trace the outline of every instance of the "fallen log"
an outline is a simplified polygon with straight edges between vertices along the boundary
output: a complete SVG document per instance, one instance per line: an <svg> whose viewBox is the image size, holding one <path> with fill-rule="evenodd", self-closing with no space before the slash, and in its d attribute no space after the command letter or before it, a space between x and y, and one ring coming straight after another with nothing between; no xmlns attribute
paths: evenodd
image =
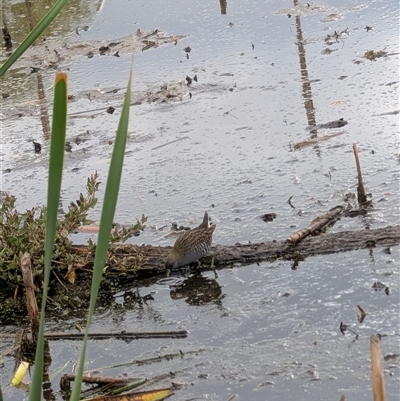
<svg viewBox="0 0 400 401"><path fill-rule="evenodd" d="M308 236L298 243L292 244L286 240L257 243L213 246L209 255L201 260L199 270L211 270L212 255L214 255L214 265L216 269L220 269L237 265L245 265L280 259L297 261L310 256L343 252L365 248L388 247L400 244L400 225L369 230L349 231L334 233L327 233L315 236ZM122 277L139 279L167 273L163 262L173 247L167 247L144 245L123 244L113 249L106 263L105 275L109 277L115 275ZM74 250L84 255L89 253L86 246L75 246ZM91 268L94 260L88 256L86 268Z"/></svg>

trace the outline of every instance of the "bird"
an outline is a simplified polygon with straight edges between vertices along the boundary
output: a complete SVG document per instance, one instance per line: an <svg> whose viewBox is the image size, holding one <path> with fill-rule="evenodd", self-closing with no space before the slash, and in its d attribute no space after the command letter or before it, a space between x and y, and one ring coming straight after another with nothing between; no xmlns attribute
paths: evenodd
<svg viewBox="0 0 400 401"><path fill-rule="evenodd" d="M177 239L171 252L166 259L165 264L166 270L176 269L191 263L207 255L211 248L212 240L212 235L216 227L216 224L209 226L208 212L205 212L202 223L197 227L187 231L180 235Z"/></svg>

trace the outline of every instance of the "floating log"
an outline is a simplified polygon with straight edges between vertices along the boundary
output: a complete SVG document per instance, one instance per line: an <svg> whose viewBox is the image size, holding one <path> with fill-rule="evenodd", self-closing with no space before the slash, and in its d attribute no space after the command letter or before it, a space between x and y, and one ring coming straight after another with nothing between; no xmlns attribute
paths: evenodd
<svg viewBox="0 0 400 401"><path fill-rule="evenodd" d="M365 248L371 248L379 246L388 247L400 244L400 225L369 230L349 231L334 233L328 233L316 236L308 236L298 243L292 244L285 240L256 243L231 245L227 246L221 245L213 246L209 256L201 259L201 265L197 268L201 270L211 270L212 255L214 255L214 265L216 269L220 269L237 265L245 265L280 259L295 261L309 256L350 251ZM139 279L167 273L164 262L172 247L167 247L144 245L123 244L113 249L106 262L105 276L111 277L115 274L120 282L124 277L128 280L132 278ZM83 268L91 268L94 260L88 254L88 247L82 246L74 246L74 250L87 258L87 265Z"/></svg>

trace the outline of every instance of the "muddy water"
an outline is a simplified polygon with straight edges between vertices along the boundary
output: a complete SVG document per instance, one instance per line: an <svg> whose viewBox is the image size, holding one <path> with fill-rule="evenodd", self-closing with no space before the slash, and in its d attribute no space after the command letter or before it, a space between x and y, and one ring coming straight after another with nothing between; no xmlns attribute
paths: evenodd
<svg viewBox="0 0 400 401"><path fill-rule="evenodd" d="M116 221L130 224L143 213L148 216L148 229L132 242L170 245L173 240L165 238L172 220L184 225L197 225L206 209L217 226L214 243L284 239L297 228L306 226L316 215L342 203L346 193L357 191L352 142L358 143L365 183L373 197L375 209L365 217L338 221L333 231L399 224L398 87L398 6L393 2L334 2L297 7L279 2L229 2L224 16L218 2L176 3L106 2L88 18L77 20L76 26L89 25L88 31L79 29L80 40L114 41L140 29L147 32L157 28L169 35L184 35L177 45L167 44L134 55L134 99L145 99L166 84L181 94L167 102L145 100L131 107L130 131ZM341 392L354 401L371 398L369 374L369 334L380 332L383 336L383 355L398 354L399 249L388 255L378 248L371 254L365 251L308 259L294 271L284 261L223 271L215 281L212 275L166 279L116 295L112 308L98 313L92 331L127 330L189 330L187 340L139 341L128 344L118 341L92 342L89 353L89 368L112 374L150 377L171 371L179 371L173 380L187 384L175 399L199 397L224 401L236 393L244 400L287 399L339 399ZM65 61L63 67L69 69L69 91L76 99L70 102L68 135L73 149L66 157L62 197L64 207L82 191L88 175L97 170L105 183L112 142L132 55L123 53L119 56L75 56ZM2 171L2 188L16 195L21 209L45 202L48 141L43 137L34 88L36 76L20 66L9 73L1 90L10 92L10 98L2 100ZM104 371L103 366L179 351L203 350L194 356L143 367L132 366ZM344 134L294 152L289 144L314 137L308 126L323 124L343 117L349 124L338 129L318 129L318 137L340 131ZM390 400L399 392L399 359L386 359L386 382ZM52 347L55 370L76 357L76 344L67 342ZM137 291L142 295L152 293L155 300L140 308L129 304L129 291ZM356 342L348 332L345 337L338 331L341 320L361 335ZM50 99L53 72L43 72L45 92ZM385 51L387 55L372 61L363 57L367 50ZM360 304L368 313L365 323L358 324L356 305ZM71 22L62 40L75 41L75 27ZM389 295L371 289L376 280L390 288ZM7 382L13 361L6 359L2 374ZM42 143L42 155L34 155L31 139ZM259 215L276 212L277 219L265 224ZM115 114L100 112L75 113L116 106ZM30 82L30 95L21 95L21 84ZM185 76L198 77L189 88L184 84ZM81 144L72 142L78 134L86 138ZM99 207L92 213L92 219L99 219ZM9 390L11 399L20 399L20 395ZM24 117L10 118L19 109ZM82 236L75 236L77 243L87 240ZM286 202L291 195L295 210ZM187 294L182 285L195 289Z"/></svg>

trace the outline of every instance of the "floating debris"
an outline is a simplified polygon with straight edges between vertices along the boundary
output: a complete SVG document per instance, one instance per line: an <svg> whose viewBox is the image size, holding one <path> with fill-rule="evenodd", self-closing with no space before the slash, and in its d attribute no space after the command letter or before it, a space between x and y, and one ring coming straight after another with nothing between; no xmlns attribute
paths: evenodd
<svg viewBox="0 0 400 401"><path fill-rule="evenodd" d="M380 282L374 282L374 285L373 283L372 287L375 291L379 291L384 290L384 293L385 291L386 295L389 295L389 287Z"/></svg>
<svg viewBox="0 0 400 401"><path fill-rule="evenodd" d="M388 53L382 50L379 51L369 50L364 54L364 58L366 58L371 61L375 61L378 58L383 57L387 57Z"/></svg>
<svg viewBox="0 0 400 401"><path fill-rule="evenodd" d="M332 45L333 43L337 43L345 38L345 36L349 36L349 32L347 27L346 29L339 32L338 32L335 30L333 34L327 34L326 38L325 36L325 41L328 45Z"/></svg>
<svg viewBox="0 0 400 401"><path fill-rule="evenodd" d="M154 48L158 47L158 43L154 41L144 41L142 42L146 44L142 49L142 52L149 49L154 47Z"/></svg>
<svg viewBox="0 0 400 401"><path fill-rule="evenodd" d="M307 140L295 143L290 143L290 147L294 150L298 150L304 148L304 147L319 143L323 141L325 141L340 135L344 134L344 131L340 131L332 134L325 135L321 137L314 138L308 139Z"/></svg>
<svg viewBox="0 0 400 401"><path fill-rule="evenodd" d="M7 26L4 20L3 21L3 29L2 27L3 38L6 50L9 51L13 48L11 36L10 34Z"/></svg>
<svg viewBox="0 0 400 401"><path fill-rule="evenodd" d="M367 315L367 314L364 310L360 305L357 305L358 310L360 311L360 315L357 315L357 320L358 318L359 323L363 323L365 318Z"/></svg>
<svg viewBox="0 0 400 401"><path fill-rule="evenodd" d="M110 47L108 46L101 46L99 49L100 55L104 55L106 52L110 50Z"/></svg>
<svg viewBox="0 0 400 401"><path fill-rule="evenodd" d="M274 213L267 213L261 216L261 217L264 222L271 222L278 216Z"/></svg>
<svg viewBox="0 0 400 401"><path fill-rule="evenodd" d="M345 332L348 331L352 333L356 336L355 339L355 340L360 336L357 333L350 329L348 325L347 325L342 322L340 324L340 330L343 335L345 335Z"/></svg>
<svg viewBox="0 0 400 401"><path fill-rule="evenodd" d="M348 122L342 118L339 118L341 119L331 121L326 123L320 124L313 126L308 126L306 129L312 132L316 131L319 129L326 129L339 128L344 126L348 124Z"/></svg>
<svg viewBox="0 0 400 401"><path fill-rule="evenodd" d="M40 154L41 152L41 144L34 141L32 141L34 146L34 150L36 154Z"/></svg>

